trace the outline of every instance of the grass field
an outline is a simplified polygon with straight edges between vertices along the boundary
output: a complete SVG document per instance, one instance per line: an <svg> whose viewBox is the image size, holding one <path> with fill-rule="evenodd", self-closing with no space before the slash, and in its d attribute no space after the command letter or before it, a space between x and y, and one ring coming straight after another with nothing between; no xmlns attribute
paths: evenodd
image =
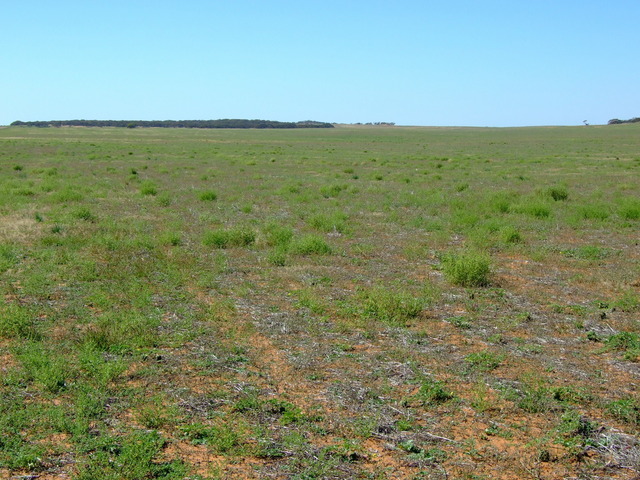
<svg viewBox="0 0 640 480"><path fill-rule="evenodd" d="M482 479L639 478L640 462L640 125L503 129L348 127L312 130L220 130L73 128L48 129L0 128L0 478L77 479L207 479L230 478L319 479Z"/></svg>

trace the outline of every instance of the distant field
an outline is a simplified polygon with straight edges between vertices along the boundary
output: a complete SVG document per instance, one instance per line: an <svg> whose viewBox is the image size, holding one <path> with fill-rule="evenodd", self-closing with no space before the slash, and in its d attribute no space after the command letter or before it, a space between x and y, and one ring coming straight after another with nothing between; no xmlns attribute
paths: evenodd
<svg viewBox="0 0 640 480"><path fill-rule="evenodd" d="M3 128L0 134L0 478L89 479L482 479L639 478L640 462L640 124L606 126L497 129L465 128L350 127L308 130L202 130L87 128Z"/></svg>

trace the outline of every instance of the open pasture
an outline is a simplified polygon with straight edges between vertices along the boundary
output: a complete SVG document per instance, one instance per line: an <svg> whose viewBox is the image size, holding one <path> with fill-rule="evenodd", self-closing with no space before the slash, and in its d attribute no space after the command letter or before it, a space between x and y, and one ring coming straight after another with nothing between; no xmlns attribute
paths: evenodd
<svg viewBox="0 0 640 480"><path fill-rule="evenodd" d="M313 130L222 130L79 128L3 128L0 135L0 477L52 479L174 479L263 478L286 479L483 479L638 478L640 463L640 125L500 129L383 127L341 127Z"/></svg>

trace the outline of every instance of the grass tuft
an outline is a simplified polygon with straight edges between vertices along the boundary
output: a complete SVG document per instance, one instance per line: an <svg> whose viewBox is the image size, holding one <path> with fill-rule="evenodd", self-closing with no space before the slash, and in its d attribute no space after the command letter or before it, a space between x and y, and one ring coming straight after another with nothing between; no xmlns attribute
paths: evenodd
<svg viewBox="0 0 640 480"><path fill-rule="evenodd" d="M203 238L203 245L223 249L234 247L245 247L254 243L256 236L254 231L241 228L237 228L233 229L223 229L206 232Z"/></svg>
<svg viewBox="0 0 640 480"><path fill-rule="evenodd" d="M330 245L320 236L313 234L309 234L292 241L290 249L291 253L299 255L330 255L333 251Z"/></svg>
<svg viewBox="0 0 640 480"><path fill-rule="evenodd" d="M425 302L422 298L417 298L408 293L395 291L387 288L377 287L364 292L362 296L362 311L365 318L378 320L391 325L398 326L405 326L412 319L418 316L422 311L425 306Z"/></svg>
<svg viewBox="0 0 640 480"><path fill-rule="evenodd" d="M217 193L213 191L209 190L201 192L200 191L199 198L202 201L215 201L217 198Z"/></svg>
<svg viewBox="0 0 640 480"><path fill-rule="evenodd" d="M569 195L567 190L566 187L561 187L557 186L555 187L551 187L548 191L548 195L555 201L565 201L568 199Z"/></svg>
<svg viewBox="0 0 640 480"><path fill-rule="evenodd" d="M442 269L446 278L455 285L466 287L482 287L490 285L491 261L488 255L472 251L445 254L442 259Z"/></svg>

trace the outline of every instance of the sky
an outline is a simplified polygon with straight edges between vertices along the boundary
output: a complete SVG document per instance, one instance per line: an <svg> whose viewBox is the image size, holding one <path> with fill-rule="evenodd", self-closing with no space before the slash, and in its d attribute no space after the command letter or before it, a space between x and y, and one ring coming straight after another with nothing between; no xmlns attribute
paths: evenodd
<svg viewBox="0 0 640 480"><path fill-rule="evenodd" d="M166 120L241 118L286 121L313 120L337 123L394 122L399 125L454 126L514 126L602 124L613 118L625 119L640 116L640 0L451 0L447 1L311 0L155 1L47 0L4 1L0 18L0 126L20 121L84 119L111 120Z"/></svg>

